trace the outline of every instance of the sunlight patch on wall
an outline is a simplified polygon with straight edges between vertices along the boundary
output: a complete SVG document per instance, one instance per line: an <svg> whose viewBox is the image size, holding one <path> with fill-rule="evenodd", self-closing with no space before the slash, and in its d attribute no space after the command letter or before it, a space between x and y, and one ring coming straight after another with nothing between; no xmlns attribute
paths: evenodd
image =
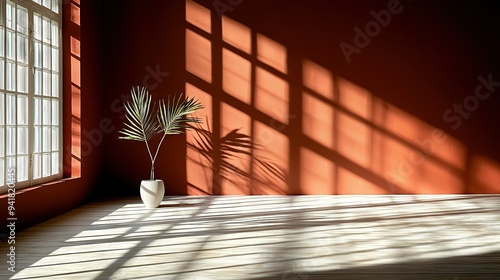
<svg viewBox="0 0 500 280"><path fill-rule="evenodd" d="M288 176L287 171L289 167L289 140L287 136L267 125L258 121L254 121L254 141L257 146L254 151L253 170L253 182L252 186L255 190L254 193L263 194L288 194Z"/></svg>
<svg viewBox="0 0 500 280"><path fill-rule="evenodd" d="M337 190L338 194L389 194L389 191L352 172L344 168L340 167L336 170L338 171Z"/></svg>
<svg viewBox="0 0 500 280"><path fill-rule="evenodd" d="M73 36L69 36L70 50L70 70L71 92L70 98L71 106L71 155L65 155L65 172L72 177L81 177L82 143L81 114L81 56L81 41ZM74 4L72 2L72 11L71 13L72 21L74 16L78 19L78 25L79 23L79 17L80 9L74 10L73 9Z"/></svg>
<svg viewBox="0 0 500 280"><path fill-rule="evenodd" d="M201 135L192 130L186 132L187 150L186 168L187 172L187 195L201 195L211 193L212 182L213 178L212 174L213 164L213 159L209 157L208 159L205 155L211 153L206 149L202 149L197 141L201 141L206 138L200 139ZM185 89L186 95L198 99L203 104L204 109L197 112L196 116L202 119L203 123L200 128L208 130L213 127L212 108L212 96L206 92L189 83L185 83Z"/></svg>
<svg viewBox="0 0 500 280"><path fill-rule="evenodd" d="M375 132L375 138L379 141L375 142L380 146L374 146L373 150L382 150L383 154L377 158L381 161L374 162L374 168L373 170L388 180L388 185L391 192L399 191L395 188L406 186L409 188L398 190L407 193L413 193L415 187L409 186L408 186L412 181L409 176L414 174L414 170L408 162L408 160L404 158L404 155L408 155L411 150L402 143L380 132Z"/></svg>
<svg viewBox="0 0 500 280"><path fill-rule="evenodd" d="M334 181L335 171L335 164L330 160L304 147L300 148L300 194L335 194L336 192Z"/></svg>
<svg viewBox="0 0 500 280"><path fill-rule="evenodd" d="M186 0L186 21L190 23L208 33L211 33L211 17L210 10L202 6L195 2L190 0Z"/></svg>
<svg viewBox="0 0 500 280"><path fill-rule="evenodd" d="M213 163L202 155L199 150L195 148L188 145L186 155L187 183L187 195L201 195L212 194L212 190L211 188L213 180Z"/></svg>
<svg viewBox="0 0 500 280"><path fill-rule="evenodd" d="M76 1L71 1L71 8L70 17L70 21L79 26L80 26L80 13L79 0L77 4Z"/></svg>
<svg viewBox="0 0 500 280"><path fill-rule="evenodd" d="M223 49L223 55L222 59L223 65L223 90L230 95L245 103L249 105L251 102L251 62L227 49Z"/></svg>
<svg viewBox="0 0 500 280"><path fill-rule="evenodd" d="M186 70L196 76L200 78L209 83L213 82L212 81L212 67L211 46L211 42L207 39L196 33L186 28Z"/></svg>
<svg viewBox="0 0 500 280"><path fill-rule="evenodd" d="M222 16L222 37L223 41L227 43L248 54L251 54L251 32L250 28L238 22L231 19L226 16Z"/></svg>
<svg viewBox="0 0 500 280"><path fill-rule="evenodd" d="M257 58L264 63L277 70L285 74L287 73L287 52L286 48L282 45L271 39L261 34L257 34Z"/></svg>
<svg viewBox="0 0 500 280"><path fill-rule="evenodd" d="M380 99L373 99L373 122L378 131L374 136L375 141L372 146L373 151L384 150L384 153L374 152L374 158L373 171L383 175L392 184L397 185L404 191L410 193L427 193L431 194L440 193L458 193L464 190L464 184L461 178L465 165L466 149L464 145L451 136L436 128L431 126L414 116Z"/></svg>
<svg viewBox="0 0 500 280"><path fill-rule="evenodd" d="M359 116L365 119L371 119L372 94L364 88L358 86L351 82L347 80L342 78L338 78L338 88L339 104L350 112Z"/></svg>
<svg viewBox="0 0 500 280"><path fill-rule="evenodd" d="M202 104L204 108L196 112L196 116L202 119L202 127L213 129L213 115L212 96L208 93L195 86L190 83L185 83L185 90L186 96L193 97L198 100ZM191 138L193 133L190 131L187 132L188 138L188 143Z"/></svg>
<svg viewBox="0 0 500 280"><path fill-rule="evenodd" d="M339 110L338 110L336 115L337 119L336 125L337 143L336 147L338 152L352 161L366 168L370 168L372 159L371 152L373 148L372 139L372 128L359 120L346 114Z"/></svg>
<svg viewBox="0 0 500 280"><path fill-rule="evenodd" d="M382 106L384 111L384 117L376 120L380 122L375 122L375 124L387 132L394 135L411 144L416 145L425 138L428 137L434 128L412 115L404 111L397 107L380 100L374 106Z"/></svg>
<svg viewBox="0 0 500 280"><path fill-rule="evenodd" d="M286 81L267 71L257 66L256 71L255 105L255 107L272 118L281 122L287 124L289 119L288 109L289 99L289 86Z"/></svg>
<svg viewBox="0 0 500 280"><path fill-rule="evenodd" d="M471 179L469 192L480 193L500 193L500 164L489 158L485 156L481 155L474 155L472 158L470 171L471 173Z"/></svg>
<svg viewBox="0 0 500 280"><path fill-rule="evenodd" d="M303 91L302 98L302 129L304 134L318 143L328 148L333 149L335 144L333 135L334 133L333 121L334 117L334 110L332 106L309 93Z"/></svg>
<svg viewBox="0 0 500 280"><path fill-rule="evenodd" d="M420 147L425 151L428 151L428 153L437 158L444 163L454 169L458 171L465 171L466 165L467 149L465 145L455 138L448 134L440 130L435 129L427 138L420 143Z"/></svg>
<svg viewBox="0 0 500 280"><path fill-rule="evenodd" d="M302 77L304 86L313 91L330 100L334 100L334 82L333 77L331 72L325 68L309 60L304 59L302 64L302 68L303 72Z"/></svg>
<svg viewBox="0 0 500 280"><path fill-rule="evenodd" d="M223 174L223 178L221 184L221 190L222 194L249 194L250 186L250 172L251 156L242 153L238 153L225 159L221 159L221 163L223 161L233 169L233 171ZM251 135L251 117L243 112L228 104L222 102L221 107L221 136L224 137L233 130L237 129L239 133L246 135ZM238 149L250 153L251 149L241 147L237 146Z"/></svg>
<svg viewBox="0 0 500 280"><path fill-rule="evenodd" d="M416 190L412 193L421 194L456 194L463 193L465 186L461 175L451 170L441 163L435 161L427 157L420 166L416 169L414 179L415 183L412 183Z"/></svg>
<svg viewBox="0 0 500 280"><path fill-rule="evenodd" d="M388 182L391 190L401 193L426 194L455 193L459 193L463 191L464 185L461 179L460 173L442 162L430 156L425 155L421 150L411 148L403 143L387 136L381 136L384 153L384 158L380 169L383 170L380 174L384 175ZM375 150L380 147L374 147Z"/></svg>

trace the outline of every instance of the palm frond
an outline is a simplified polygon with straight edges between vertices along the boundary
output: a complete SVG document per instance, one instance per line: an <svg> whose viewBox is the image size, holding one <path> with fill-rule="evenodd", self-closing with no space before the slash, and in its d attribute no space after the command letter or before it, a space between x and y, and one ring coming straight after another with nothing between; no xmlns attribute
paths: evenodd
<svg viewBox="0 0 500 280"><path fill-rule="evenodd" d="M126 121L124 122L125 128L124 128L118 132L122 135L118 138L123 139L132 140L144 142L148 141L158 130L158 125L155 120L154 107L154 103L151 107L151 96L145 87L141 88L131 88L131 94L132 100L125 103L124 106L126 110Z"/></svg>
<svg viewBox="0 0 500 280"><path fill-rule="evenodd" d="M191 129L189 123L202 123L200 118L188 116L198 110L203 108L203 106L199 101L194 99L194 97L184 99L182 94L177 98L168 99L165 105L165 101L161 100L159 106L159 111L157 116L159 124L159 130L165 134L180 134L187 130Z"/></svg>

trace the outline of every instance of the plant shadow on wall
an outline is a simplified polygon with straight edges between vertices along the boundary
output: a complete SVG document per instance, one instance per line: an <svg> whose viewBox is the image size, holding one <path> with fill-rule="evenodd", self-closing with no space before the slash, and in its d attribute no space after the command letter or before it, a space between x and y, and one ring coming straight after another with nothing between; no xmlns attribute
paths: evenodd
<svg viewBox="0 0 500 280"><path fill-rule="evenodd" d="M239 129L233 129L222 137L216 139L208 124L205 129L200 123L195 126L190 126L194 133L193 141L188 144L189 148L196 150L199 156L198 160L202 161L211 174L207 174L207 178L212 177L212 190L207 190L197 189L203 193L213 195L219 195L224 193L222 189L225 180L235 185L242 181L248 182L247 186L251 186L246 191L247 194L253 194L252 186L252 182L256 182L260 185L265 185L274 192L272 193L285 194L279 186L286 183L288 179L287 170L270 159L254 155L254 150L262 150L265 148L253 141L249 135L241 133ZM251 172L247 171L237 160L249 158L255 163Z"/></svg>
<svg viewBox="0 0 500 280"><path fill-rule="evenodd" d="M257 30L225 15L219 21L214 11L191 0L186 0L186 28L185 32L186 74L185 93L197 98L205 105L206 123L210 129L198 130L197 137L187 134L187 194L277 194L421 194L444 193L499 193L500 189L496 183L500 178L500 165L486 156L473 153L459 140L372 93L368 90L338 75L329 67L292 50L262 30ZM277 164L272 167L262 163L259 158L266 158L264 162ZM255 149L255 145L261 145L262 149Z"/></svg>

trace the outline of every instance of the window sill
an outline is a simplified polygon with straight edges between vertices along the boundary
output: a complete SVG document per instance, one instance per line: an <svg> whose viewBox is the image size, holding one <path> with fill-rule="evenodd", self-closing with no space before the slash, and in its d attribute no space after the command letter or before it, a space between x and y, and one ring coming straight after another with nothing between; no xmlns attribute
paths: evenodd
<svg viewBox="0 0 500 280"><path fill-rule="evenodd" d="M18 190L16 188L15 194L16 196L21 195L21 194L30 192L35 191L44 187L49 187L55 185L57 185L76 180L82 178L80 177L71 177L67 178L62 178L32 186L26 187L23 188ZM5 193L0 194L0 200L3 199L8 198L8 192L6 189Z"/></svg>

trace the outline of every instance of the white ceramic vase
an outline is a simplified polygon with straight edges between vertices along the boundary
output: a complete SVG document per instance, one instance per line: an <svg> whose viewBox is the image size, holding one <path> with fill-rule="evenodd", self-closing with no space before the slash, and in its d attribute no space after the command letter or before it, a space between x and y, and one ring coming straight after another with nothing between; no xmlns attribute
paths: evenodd
<svg viewBox="0 0 500 280"><path fill-rule="evenodd" d="M164 196L165 189L164 184L162 180L142 180L140 188L140 195L143 202L147 208L157 208L160 204Z"/></svg>

